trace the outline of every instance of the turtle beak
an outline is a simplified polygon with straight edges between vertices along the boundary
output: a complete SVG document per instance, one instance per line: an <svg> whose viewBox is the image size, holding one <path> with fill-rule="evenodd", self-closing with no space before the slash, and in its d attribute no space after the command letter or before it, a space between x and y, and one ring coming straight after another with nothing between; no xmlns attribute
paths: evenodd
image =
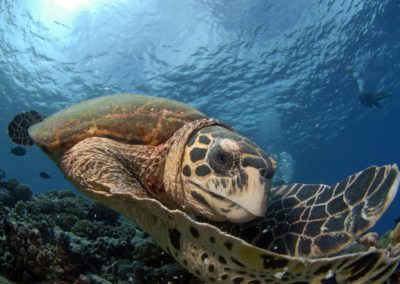
<svg viewBox="0 0 400 284"><path fill-rule="evenodd" d="M247 222L257 217L263 217L267 211L268 190L270 185L270 181L262 176L259 170L251 167L247 167L235 182L229 181L223 181L216 179L212 179L203 184L184 177L183 182L186 191L192 193L187 197L193 199L191 203L187 203L192 207L194 214L200 215L216 221L229 221L235 223L240 223ZM195 207L193 204L197 204Z"/></svg>
<svg viewBox="0 0 400 284"><path fill-rule="evenodd" d="M269 181L262 176L261 175L259 170L251 167L247 167L244 171L241 180L237 183L236 188L230 188L230 190L222 191L212 187L208 187L210 191L232 202L240 207L246 211L255 218L256 216L261 217L265 215L267 208ZM250 215L247 219L252 219Z"/></svg>

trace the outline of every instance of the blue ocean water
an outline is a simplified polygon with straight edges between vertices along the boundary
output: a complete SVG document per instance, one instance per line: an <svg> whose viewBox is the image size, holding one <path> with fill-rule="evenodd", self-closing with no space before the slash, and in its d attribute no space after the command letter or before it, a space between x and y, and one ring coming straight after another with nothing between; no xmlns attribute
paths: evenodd
<svg viewBox="0 0 400 284"><path fill-rule="evenodd" d="M6 174L32 186L34 192L72 188L55 165L37 148L29 148L26 156L18 157L10 153L12 144L6 133L7 124L16 113L34 109L47 115L84 99L121 92L132 92L176 99L194 106L210 116L223 120L257 143L268 152L279 157L283 155L292 159L281 159L284 171L293 182L316 183L333 183L369 166L400 162L399 130L400 114L400 3L396 0L370 1L330 1L282 0L278 1L156 0L139 1L119 0L50 0L24 1L0 0L0 127L3 131L0 137L0 167ZM362 90L369 92L384 92L390 95L381 102L382 108L369 108L361 105L357 95ZM376 230L383 232L394 225L394 220L399 218L400 194L378 225ZM47 172L53 178L41 179L39 172Z"/></svg>

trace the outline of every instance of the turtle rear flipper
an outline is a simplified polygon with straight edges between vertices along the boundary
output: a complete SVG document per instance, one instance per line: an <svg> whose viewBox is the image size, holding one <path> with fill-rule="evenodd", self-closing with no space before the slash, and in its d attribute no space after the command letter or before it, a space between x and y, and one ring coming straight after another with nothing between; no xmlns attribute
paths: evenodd
<svg viewBox="0 0 400 284"><path fill-rule="evenodd" d="M28 131L29 127L33 125L42 121L46 117L33 110L27 112L21 113L15 116L9 124L8 127L8 134L14 143L28 146L33 144L34 142L30 136Z"/></svg>
<svg viewBox="0 0 400 284"><path fill-rule="evenodd" d="M265 217L256 219L246 224L227 226L222 229L242 238L254 245L282 254L294 256L324 256L338 252L352 243L356 238L374 225L391 203L396 193L400 178L397 164L380 167L370 167L347 178L343 181L331 186L325 185L297 184L283 185L272 189L270 203Z"/></svg>

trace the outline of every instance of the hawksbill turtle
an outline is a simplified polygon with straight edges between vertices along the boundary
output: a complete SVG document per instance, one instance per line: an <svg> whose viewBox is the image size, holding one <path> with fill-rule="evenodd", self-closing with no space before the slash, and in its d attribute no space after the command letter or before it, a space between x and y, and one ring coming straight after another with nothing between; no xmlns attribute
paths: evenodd
<svg viewBox="0 0 400 284"><path fill-rule="evenodd" d="M393 248L377 249L354 253L340 253L361 235L374 225L393 200L399 184L400 177L397 165L373 166L355 174L334 185L291 184L272 187L271 181L276 168L276 162L253 142L239 134L229 125L213 119L187 105L171 100L156 97L128 94L119 94L87 100L60 111L46 118L34 111L19 114L8 124L9 135L15 143L26 145L36 144L58 165L79 190L91 198L127 216L146 232L186 269L208 283L322 283L326 280L341 283L383 283L397 267L400 260L399 252Z"/></svg>

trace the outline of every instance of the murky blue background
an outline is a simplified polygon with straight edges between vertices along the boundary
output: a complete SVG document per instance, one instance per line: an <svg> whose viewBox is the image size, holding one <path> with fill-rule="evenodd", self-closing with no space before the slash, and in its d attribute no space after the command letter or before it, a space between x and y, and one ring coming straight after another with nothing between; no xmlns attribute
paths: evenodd
<svg viewBox="0 0 400 284"><path fill-rule="evenodd" d="M278 155L285 152L295 160L285 167L294 170L293 182L333 183L372 164L400 163L399 129L400 113L400 2L396 0L371 1L247 0L214 1L200 0L148 0L144 1L112 0L48 0L26 1L0 0L0 130L0 166L8 175L31 185L35 192L72 187L53 163L36 148L29 148L27 156L19 157L10 154L11 141L7 137L6 128L9 121L16 113L32 109L49 114L84 99L121 92L134 92L176 99L190 104L211 116L226 121L271 153ZM380 109L366 108L359 103L357 79L364 82L366 91L381 91L391 94ZM377 228L382 231L394 225L394 219L400 217L399 195ZM38 177L41 170L49 173L53 179L45 180Z"/></svg>

